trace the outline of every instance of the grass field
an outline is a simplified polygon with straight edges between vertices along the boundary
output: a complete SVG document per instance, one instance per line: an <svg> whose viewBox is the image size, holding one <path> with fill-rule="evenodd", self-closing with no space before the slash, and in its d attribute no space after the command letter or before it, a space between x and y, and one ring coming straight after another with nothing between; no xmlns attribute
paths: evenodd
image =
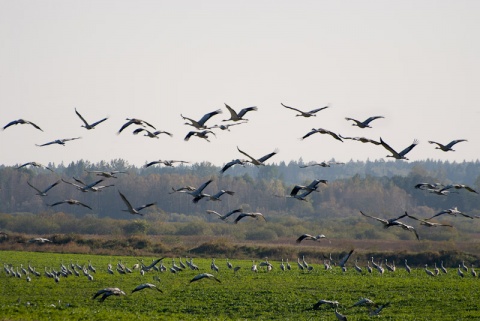
<svg viewBox="0 0 480 321"><path fill-rule="evenodd" d="M260 268L258 274L251 271L252 261L229 259L232 264L240 267L237 273L227 268L225 258L215 258L220 271L214 274L221 282L205 279L190 283L194 276L202 272L211 273L210 266L211 260L194 258L194 263L199 266L200 272L187 269L178 273L149 271L142 276L138 270L125 274L120 274L114 269L119 261L130 268L139 261L133 257L102 256L2 251L0 255L1 262L21 272L21 267L28 268L29 264L42 274L39 278L30 273L31 282L27 282L24 274L19 278L7 274L3 268L0 274L0 307L2 320L117 320L121 319L140 320L235 320L243 319L256 320L336 320L333 308L322 304L319 309L313 309L313 305L322 299L339 301L338 311L352 320L480 320L478 305L480 294L478 290L480 279L472 276L469 270L462 279L457 274L457 268L450 268L447 274L441 273L435 277L428 276L422 267L414 268L410 275L401 266L394 272L386 272L382 275L375 270L370 274L365 271L366 262L358 262L365 269L361 275L353 269L354 260L348 261L348 271L342 272L339 266L327 271L316 258L306 259L314 269L309 272L303 272L297 267L296 258L290 258L292 271L281 271L279 258L268 258L274 269L268 273ZM86 265L90 261L96 269L92 282L80 272L81 276L60 277L58 282L46 276L44 271L59 270L62 263L70 268L70 264ZM350 307L364 296L378 304L391 303L376 316L370 316L367 307ZM126 292L126 296L112 296L101 302L91 299L98 290L107 287L118 287ZM148 282L157 285L163 292L147 289L134 293L130 293L137 285ZM165 258L163 262L167 268L172 267L172 258ZM106 267L111 262L115 274L109 274ZM143 258L147 266L153 258ZM433 262L426 262L433 271ZM258 258L257 265L265 259Z"/></svg>

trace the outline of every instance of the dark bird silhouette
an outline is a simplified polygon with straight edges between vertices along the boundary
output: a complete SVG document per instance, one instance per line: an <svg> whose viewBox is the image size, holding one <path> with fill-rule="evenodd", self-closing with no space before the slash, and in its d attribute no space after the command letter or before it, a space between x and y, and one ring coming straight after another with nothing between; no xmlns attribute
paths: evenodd
<svg viewBox="0 0 480 321"><path fill-rule="evenodd" d="M31 166L39 168L43 168L51 171L52 173L53 171L53 170L46 166L42 164L35 162L30 162L26 163L16 168L18 169L22 168L26 166Z"/></svg>
<svg viewBox="0 0 480 321"><path fill-rule="evenodd" d="M47 192L51 189L57 185L61 182L61 180L57 180L57 181L46 188L47 189L41 190L39 189L34 186L28 181L27 182L28 185L37 191L37 194L35 195L43 196L47 196Z"/></svg>
<svg viewBox="0 0 480 321"><path fill-rule="evenodd" d="M385 118L382 116L372 116L362 122L352 118L346 117L345 119L350 121L354 121L354 125L353 123L352 126L356 126L360 128L371 128L370 123L371 122L376 119L383 118Z"/></svg>
<svg viewBox="0 0 480 321"><path fill-rule="evenodd" d="M97 176L101 176L107 178L117 178L119 177L115 176L116 174L121 173L128 173L125 171L99 171L93 170L95 171L84 170L89 173L93 173L97 175Z"/></svg>
<svg viewBox="0 0 480 321"><path fill-rule="evenodd" d="M36 128L37 129L41 131L44 131L41 128L32 122L27 120L22 119L18 119L10 122L6 125L3 127L3 131L4 130L11 126L19 124L29 124Z"/></svg>
<svg viewBox="0 0 480 321"><path fill-rule="evenodd" d="M152 132L144 128L138 128L133 131L134 136L135 135L139 135L138 134L143 131L145 132L144 136L151 138L156 138L158 139L160 134L165 134L171 137L174 135L166 131L158 130L154 132Z"/></svg>
<svg viewBox="0 0 480 321"><path fill-rule="evenodd" d="M75 108L75 112L80 119L81 119L84 124L84 125L80 126L85 128L88 130L96 128L94 127L101 123L108 119L108 117L102 119L98 121L91 124L89 124Z"/></svg>
<svg viewBox="0 0 480 321"><path fill-rule="evenodd" d="M126 295L125 292L124 292L118 288L105 288L96 292L92 299L94 299L99 296L102 295L102 296L99 301L102 302L107 298L110 296L115 295L115 296Z"/></svg>
<svg viewBox="0 0 480 321"><path fill-rule="evenodd" d="M184 193L188 194L193 196L193 202L196 203L201 199L204 197L210 197L210 195L208 194L204 194L203 191L213 180L211 179L209 180L193 190L191 190L191 188L186 187L188 188L178 190L174 190L175 192Z"/></svg>
<svg viewBox="0 0 480 321"><path fill-rule="evenodd" d="M316 128L318 129L313 128L313 129L302 137L301 136L301 140L302 140L314 134L318 133L323 134L327 134L331 136L335 139L340 141L343 142L343 141L339 134L338 136L337 134L325 129L321 128Z"/></svg>
<svg viewBox="0 0 480 321"><path fill-rule="evenodd" d="M247 123L247 120L245 120L245 121L237 123L225 124L218 125L218 124L215 125L211 127L209 127L209 129L220 128L218 129L230 131L230 127Z"/></svg>
<svg viewBox="0 0 480 321"><path fill-rule="evenodd" d="M340 135L341 138L343 139L359 141L363 143L371 143L375 145L381 145L381 142L375 141L375 140L363 137L344 137Z"/></svg>
<svg viewBox="0 0 480 321"><path fill-rule="evenodd" d="M453 216L455 216L459 215L472 219L477 218L479 217L473 217L464 213L460 211L459 211L457 207L453 207L453 208L440 211L440 212L429 218L426 220L430 220L438 216L440 216L446 214Z"/></svg>
<svg viewBox="0 0 480 321"><path fill-rule="evenodd" d="M211 210L206 210L207 214L213 214L218 216L219 218L220 219L224 221L228 221L226 220L232 215L236 213L238 213L242 212L242 210L241 208L228 212L227 214L223 215L215 211Z"/></svg>
<svg viewBox="0 0 480 321"><path fill-rule="evenodd" d="M299 165L300 168L305 168L314 166L327 167L331 167L331 165L342 165L346 163L340 162L322 162L320 163L313 163L305 165Z"/></svg>
<svg viewBox="0 0 480 321"><path fill-rule="evenodd" d="M205 124L210 118L218 114L222 114L222 110L218 109L218 110L206 114L198 121L196 121L190 118L186 117L185 118L182 114L181 117L185 120L191 121L189 122L191 123L185 123L185 125L193 126L194 127L199 130L204 129L208 129Z"/></svg>
<svg viewBox="0 0 480 321"><path fill-rule="evenodd" d="M222 174L228 169L233 166L238 164L239 165L243 165L241 166L245 167L245 164L248 163L248 160L242 159L235 159L225 164L220 171Z"/></svg>
<svg viewBox="0 0 480 321"><path fill-rule="evenodd" d="M384 225L384 228L388 228L392 226L397 226L409 231L413 232L418 240L420 239L418 234L414 228L415 227L411 226L399 221L398 220L408 215L406 212L402 215L398 217L390 219L384 219L372 216L371 216L360 211L361 214L367 217L369 217L375 219L380 222Z"/></svg>
<svg viewBox="0 0 480 321"><path fill-rule="evenodd" d="M407 218L408 217L415 220L419 221L421 225L424 225L428 227L435 227L440 226L453 227L452 225L439 223L431 222L430 222L427 220L420 219L411 215L407 214Z"/></svg>
<svg viewBox="0 0 480 321"><path fill-rule="evenodd" d="M457 139L459 140L454 140L449 143L445 145L442 144L434 141L429 141L430 144L434 144L439 145L434 149L439 149L445 152L450 151L455 151L451 148L457 143L467 141L466 139Z"/></svg>
<svg viewBox="0 0 480 321"><path fill-rule="evenodd" d="M123 125L122 126L117 133L117 135L121 133L125 128L133 124L139 125L143 127L148 126L156 130L156 129L154 126L143 120L135 118L127 118L128 122L127 122Z"/></svg>
<svg viewBox="0 0 480 321"><path fill-rule="evenodd" d="M209 142L210 142L208 134L213 134L215 137L216 135L213 131L209 130L205 130L200 132L195 131L191 131L185 136L184 140L187 141L193 136L198 136L196 137L202 138Z"/></svg>
<svg viewBox="0 0 480 321"><path fill-rule="evenodd" d="M320 241L322 238L326 238L326 236L322 234L315 236L308 234L302 234L296 241L296 243L299 243L303 241L304 240Z"/></svg>
<svg viewBox="0 0 480 321"><path fill-rule="evenodd" d="M67 199L69 200L65 200L54 203L47 206L53 207L62 204L66 203L70 205L79 205L87 208L91 210L93 209L89 206L77 200L73 199Z"/></svg>
<svg viewBox="0 0 480 321"><path fill-rule="evenodd" d="M64 146L65 146L65 142L71 141L74 140L81 139L81 137L75 137L77 138L73 138L59 139L46 143L39 145L37 144L35 145L40 147L54 144L58 144Z"/></svg>
<svg viewBox="0 0 480 321"><path fill-rule="evenodd" d="M87 184L82 181L81 180L74 177L73 177L75 181L82 185L80 185L70 182L67 181L63 179L60 179L65 183L66 183L75 187L79 190L83 192L86 192L91 191L96 192L99 190L97 186L97 188L94 187L105 180L103 179L101 179L96 181L89 184ZM106 186L101 187L104 188L108 186Z"/></svg>
<svg viewBox="0 0 480 321"><path fill-rule="evenodd" d="M304 190L312 192L313 191L317 191L318 188L320 183L327 185L327 180L314 179L310 184L306 186L302 185L295 185L290 194L290 196L292 196L297 195L297 194L300 190Z"/></svg>
<svg viewBox="0 0 480 321"><path fill-rule="evenodd" d="M249 163L250 162L256 166L263 166L265 165L264 162L273 156L278 153L278 149L277 149L273 152L266 155L260 158L256 159L251 156L245 152L239 149L238 145L237 147L237 150L244 155L250 159Z"/></svg>
<svg viewBox="0 0 480 321"><path fill-rule="evenodd" d="M409 159L404 156L408 153L417 145L418 145L419 141L415 139L413 143L409 146L400 152L398 153L380 138L380 142L383 147L392 153L392 155L387 155L387 157L392 157L396 159L402 159L407 160Z"/></svg>
<svg viewBox="0 0 480 321"><path fill-rule="evenodd" d="M173 164L176 163L189 163L188 161L176 160L157 160L159 161L154 161L147 163L144 167L146 168L156 164L162 164L168 167L174 167Z"/></svg>
<svg viewBox="0 0 480 321"><path fill-rule="evenodd" d="M164 292L162 290L155 285L150 283L144 283L137 286L137 287L133 289L131 293L132 293L145 289L152 289L156 290L160 292Z"/></svg>
<svg viewBox="0 0 480 321"><path fill-rule="evenodd" d="M239 113L238 113L225 103L225 107L227 108L230 113L231 117L222 121L233 121L235 122L245 120L243 121L248 121L248 119L244 119L243 117L247 112L252 111L256 111L259 109L258 108L254 106L241 109Z"/></svg>
<svg viewBox="0 0 480 321"><path fill-rule="evenodd" d="M296 111L300 113L300 114L295 115L298 116L309 117L316 116L316 113L324 109L329 108L329 106L321 107L322 108L317 108L310 111L305 112L293 107L287 106L282 103L281 104L282 106L289 109Z"/></svg>
<svg viewBox="0 0 480 321"><path fill-rule="evenodd" d="M442 188L441 191L445 191L453 188L457 190L460 189L465 189L470 192L474 193L479 194L479 193L469 186L462 184L449 184Z"/></svg>
<svg viewBox="0 0 480 321"><path fill-rule="evenodd" d="M251 217L257 219L257 221L260 217L263 218L266 222L266 220L262 213L243 213L243 212L239 215L238 215L234 222L236 225L242 218L247 217Z"/></svg>
<svg viewBox="0 0 480 321"><path fill-rule="evenodd" d="M142 215L144 214L139 212L139 211L145 208L152 206L156 204L156 202L147 204L134 208L124 195L119 191L119 194L121 198L127 207L127 210L122 210L128 212L131 214Z"/></svg>
<svg viewBox="0 0 480 321"><path fill-rule="evenodd" d="M202 273L197 275L192 279L191 278L190 283L200 280L205 278L214 280L220 283L222 282L213 275L208 273Z"/></svg>

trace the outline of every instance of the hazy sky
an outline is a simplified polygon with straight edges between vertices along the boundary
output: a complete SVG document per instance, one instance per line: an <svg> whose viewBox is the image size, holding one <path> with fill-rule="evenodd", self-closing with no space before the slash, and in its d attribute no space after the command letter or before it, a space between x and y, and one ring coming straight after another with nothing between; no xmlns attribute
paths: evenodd
<svg viewBox="0 0 480 321"><path fill-rule="evenodd" d="M257 1L44 1L0 0L0 127L18 118L28 119L43 128L41 132L28 125L17 125L0 132L0 164L11 165L28 161L66 163L82 159L94 162L122 158L137 166L158 159L179 159L193 162L208 161L218 165L243 156L236 150L236 145L257 158L278 149L271 162L298 160L301 156L304 161L383 159L388 153L383 147L351 141L340 142L327 135L316 134L302 141L298 139L314 128L324 128L345 136L363 136L378 140L380 136L395 149L402 150L416 138L421 143L407 155L411 160L436 159L461 162L478 159L480 150L478 123L480 119L480 1ZM224 102L237 110L256 105L259 111L247 113L249 123L231 128L231 132L217 130L210 143L195 137L186 142L182 139L193 127L185 126L180 114L198 120L206 113L222 108L224 114L213 117L207 124L216 124L229 117ZM126 118L139 118L175 135L155 139L132 135L133 125L116 135ZM296 112L283 108L280 102L306 111L329 104L329 108L310 118L295 117ZM427 142L434 140L445 144L460 137L469 141L455 145L456 152L443 153ZM343 118L350 117L362 120L379 114L386 118L373 121L371 129L359 129ZM75 107L90 122L109 116L108 120L91 131L85 130L74 111ZM77 137L83 138L61 145L39 147L35 146L55 139Z"/></svg>

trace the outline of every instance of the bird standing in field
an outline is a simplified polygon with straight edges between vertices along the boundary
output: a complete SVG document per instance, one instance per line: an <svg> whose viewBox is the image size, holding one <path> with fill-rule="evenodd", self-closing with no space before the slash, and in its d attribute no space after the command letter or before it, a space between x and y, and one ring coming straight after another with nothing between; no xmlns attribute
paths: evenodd
<svg viewBox="0 0 480 321"><path fill-rule="evenodd" d="M350 121L354 121L354 125L353 123L352 126L356 126L360 128L371 128L370 123L371 122L376 119L383 118L385 118L382 116L372 116L362 122L352 118L346 117L345 119Z"/></svg>
<svg viewBox="0 0 480 321"><path fill-rule="evenodd" d="M222 121L232 121L236 122L239 121L248 121L248 119L244 119L243 117L247 112L252 111L256 111L259 109L258 108L254 106L241 109L238 113L225 103L225 107L227 108L230 113L231 117Z"/></svg>
<svg viewBox="0 0 480 321"><path fill-rule="evenodd" d="M316 116L316 113L324 109L329 108L329 106L327 106L319 108L314 109L310 111L305 112L293 107L287 106L282 103L281 104L282 106L289 109L296 111L300 113L300 114L295 115L298 117L298 116L307 117L305 118Z"/></svg>
<svg viewBox="0 0 480 321"><path fill-rule="evenodd" d="M44 131L41 128L32 122L24 119L19 119L10 122L6 125L3 127L3 131L4 130L11 126L19 124L27 124L31 125L37 129L41 131Z"/></svg>
<svg viewBox="0 0 480 321"><path fill-rule="evenodd" d="M387 155L387 157L392 157L399 160L404 159L402 160L407 160L409 159L404 156L408 153L417 145L418 145L419 141L415 139L413 143L409 146L400 152L397 152L380 138L380 142L383 147L392 153L392 155Z"/></svg>
<svg viewBox="0 0 480 321"><path fill-rule="evenodd" d="M98 121L91 124L89 124L75 108L75 112L80 119L81 119L84 124L84 125L80 126L85 128L88 130L93 129L99 124L107 120L109 118L107 117L102 119Z"/></svg>
<svg viewBox="0 0 480 321"><path fill-rule="evenodd" d="M134 208L124 195L119 190L119 194L121 198L127 207L127 210L121 210L124 211L131 213L130 214L142 215L144 214L139 212L139 211L145 208L152 206L156 204L156 202L147 204Z"/></svg>
<svg viewBox="0 0 480 321"><path fill-rule="evenodd" d="M456 144L461 142L468 141L465 139L457 139L459 140L454 140L449 143L445 145L442 144L434 141L429 141L430 144L434 144L439 145L434 149L439 149L445 152L450 151L455 151L451 148Z"/></svg>

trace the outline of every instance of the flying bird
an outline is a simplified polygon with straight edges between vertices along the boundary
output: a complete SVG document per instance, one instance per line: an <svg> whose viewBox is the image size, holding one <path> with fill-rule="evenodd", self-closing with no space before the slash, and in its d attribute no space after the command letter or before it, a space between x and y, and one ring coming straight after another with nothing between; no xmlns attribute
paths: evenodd
<svg viewBox="0 0 480 321"><path fill-rule="evenodd" d="M36 128L37 129L41 131L44 131L41 128L32 122L27 120L22 119L18 119L10 122L6 125L3 127L3 131L4 130L13 125L22 124L29 124Z"/></svg>
<svg viewBox="0 0 480 321"><path fill-rule="evenodd" d="M363 137L344 137L340 135L340 138L345 139L359 141L363 143L371 143L375 145L381 145L381 142L375 141L375 140Z"/></svg>
<svg viewBox="0 0 480 321"><path fill-rule="evenodd" d="M53 243L52 241L46 238L38 237L37 238L33 238L28 241L30 243L39 243L43 244L44 243Z"/></svg>
<svg viewBox="0 0 480 321"><path fill-rule="evenodd" d="M117 135L121 133L124 129L132 124L134 124L139 125L143 127L148 126L156 130L156 129L154 126L147 122L143 120L135 118L127 118L128 122L124 123L117 133Z"/></svg>
<svg viewBox="0 0 480 321"><path fill-rule="evenodd" d="M315 236L308 234L302 234L296 241L296 243L299 243L303 241L304 240L320 241L320 239L325 238L326 238L326 236L322 234Z"/></svg>
<svg viewBox="0 0 480 321"><path fill-rule="evenodd" d="M221 214L215 211L211 210L206 210L207 214L213 214L218 216L221 220L225 221L232 215L236 213L242 212L242 209L240 208L231 211L224 215Z"/></svg>
<svg viewBox="0 0 480 321"><path fill-rule="evenodd" d="M289 109L296 111L300 113L300 114L295 115L298 116L309 117L316 116L316 113L324 109L329 108L329 106L327 106L319 108L314 109L310 111L305 112L295 108L288 106L287 106L282 103L281 104L282 106Z"/></svg>
<svg viewBox="0 0 480 321"><path fill-rule="evenodd" d="M197 188L194 188L192 191L190 187L189 189L188 187L184 189L174 190L175 192L184 193L191 195L194 197L193 202L196 203L202 198L205 197L210 197L210 195L209 194L205 194L204 195L203 190L214 180L210 179Z"/></svg>
<svg viewBox="0 0 480 321"><path fill-rule="evenodd" d="M75 181L82 185L80 185L70 182L67 181L62 178L61 180L66 183L76 187L79 190L83 192L86 192L91 191L96 192L99 190L97 186L97 188L94 187L105 180L103 179L101 179L96 181L89 184L86 184L82 181L81 180L74 177L73 177ZM107 187L105 186L101 187L103 188Z"/></svg>
<svg viewBox="0 0 480 321"><path fill-rule="evenodd" d="M400 219L407 216L408 214L406 213L398 217L389 219L384 219L372 216L371 216L360 211L361 214L367 217L372 218L380 222L384 225L384 228L388 228L392 226L398 226L406 230L413 232L418 240L420 239L419 236L414 228L414 227L408 225L402 222L398 221Z"/></svg>
<svg viewBox="0 0 480 321"><path fill-rule="evenodd" d="M139 215L143 215L144 214L139 212L139 211L145 208L152 206L156 204L156 202L147 204L134 208L124 195L119 191L119 194L123 201L127 207L127 210L122 210L128 212L131 214L135 215L135 214Z"/></svg>
<svg viewBox="0 0 480 321"><path fill-rule="evenodd" d="M176 160L157 160L159 161L154 161L150 162L143 166L146 168L156 164L162 164L169 167L174 167L173 164L176 163L189 163L188 161Z"/></svg>
<svg viewBox="0 0 480 321"><path fill-rule="evenodd" d="M454 207L454 208L443 210L442 211L427 219L428 220L430 220L436 217L441 215L446 214L454 216L461 215L463 216L472 219L477 218L479 217L473 217L464 213L460 211L459 211L457 207Z"/></svg>
<svg viewBox="0 0 480 321"><path fill-rule="evenodd" d="M235 159L225 164L220 171L221 175L222 174L228 169L233 166L238 164L239 165L243 165L241 166L245 167L245 164L248 163L248 160L242 159Z"/></svg>
<svg viewBox="0 0 480 321"><path fill-rule="evenodd" d="M92 299L94 299L99 296L102 295L102 296L99 301L102 302L107 298L112 295L118 296L122 295L126 295L125 292L124 292L118 288L105 288L96 292Z"/></svg>
<svg viewBox="0 0 480 321"><path fill-rule="evenodd" d="M84 124L84 125L80 126L85 128L88 130L96 128L94 127L101 123L108 119L108 117L102 119L98 121L91 124L89 124L75 108L75 112L80 119L81 119Z"/></svg>
<svg viewBox="0 0 480 321"><path fill-rule="evenodd" d="M262 213L243 213L243 212L239 215L238 215L234 222L236 225L242 218L246 217L250 217L254 218L258 220L259 218L260 217L264 219L266 222L266 220Z"/></svg>
<svg viewBox="0 0 480 321"><path fill-rule="evenodd" d="M235 192L227 190L220 190L219 192L213 195L210 195L208 199L210 201L221 201L220 197L225 194L232 195L236 194L235 193Z"/></svg>
<svg viewBox="0 0 480 321"><path fill-rule="evenodd" d="M442 188L441 191L445 191L452 188L459 190L457 189L465 189L470 192L474 193L479 194L479 193L469 186L462 184L449 184Z"/></svg>
<svg viewBox="0 0 480 321"><path fill-rule="evenodd" d="M300 190L304 190L312 192L315 191L317 191L318 188L320 183L327 185L327 180L314 179L310 184L306 186L302 185L295 185L290 194L291 196L295 196Z"/></svg>
<svg viewBox="0 0 480 321"><path fill-rule="evenodd" d="M155 285L150 283L139 284L136 288L133 289L131 293L132 293L145 289L152 289L156 290L160 292L164 292L162 290Z"/></svg>
<svg viewBox="0 0 480 321"><path fill-rule="evenodd" d="M407 214L407 217L422 222L419 224L429 227L435 227L440 226L453 227L452 225L439 223L431 222L430 222L427 220L420 219L411 215Z"/></svg>
<svg viewBox="0 0 480 321"><path fill-rule="evenodd" d="M192 279L191 278L190 283L200 280L205 278L214 280L220 283L222 282L213 275L209 273L202 273L197 275Z"/></svg>
<svg viewBox="0 0 480 321"><path fill-rule="evenodd" d="M251 156L245 152L239 149L238 145L237 148L237 150L244 155L249 158L251 163L257 166L263 165L262 166L266 165L264 163L264 162L273 156L278 153L278 151L277 149L273 152L266 155L260 158L256 159Z"/></svg>
<svg viewBox="0 0 480 321"><path fill-rule="evenodd" d="M43 168L51 171L52 173L53 171L53 170L46 166L42 164L35 162L28 162L16 168L18 169L22 168L26 166L30 166Z"/></svg>
<svg viewBox="0 0 480 321"><path fill-rule="evenodd" d="M77 200L73 199L69 199L61 201L60 201L47 206L53 207L62 204L66 203L70 205L77 205L85 207L91 210L93 209L89 206Z"/></svg>
<svg viewBox="0 0 480 321"><path fill-rule="evenodd" d="M256 111L259 109L258 108L254 106L241 109L242 110L238 113L225 103L225 107L227 108L230 113L231 117L228 119L222 120L225 121L235 121L233 122L242 121L248 121L248 119L244 119L243 117L247 112L252 111Z"/></svg>
<svg viewBox="0 0 480 321"><path fill-rule="evenodd" d="M206 125L205 124L210 118L218 114L222 114L222 110L218 109L218 110L206 114L198 121L196 121L190 118L186 117L184 117L181 113L181 117L185 120L187 120L191 122L189 123L185 123L185 125L187 125L192 126L199 130L204 129L208 129Z"/></svg>
<svg viewBox="0 0 480 321"><path fill-rule="evenodd" d="M74 140L81 139L81 137L77 137L73 138L59 139L46 143L39 145L37 144L35 145L40 147L54 144L58 144L64 146L65 146L65 142L71 141Z"/></svg>
<svg viewBox="0 0 480 321"><path fill-rule="evenodd" d="M57 181L46 188L47 189L41 190L39 189L34 186L28 181L27 182L28 185L37 191L37 194L35 195L43 196L47 196L47 192L51 189L57 185L61 182L61 180L57 180Z"/></svg>
<svg viewBox="0 0 480 321"><path fill-rule="evenodd" d="M371 128L370 123L371 122L376 119L383 118L385 118L382 116L372 116L362 122L352 118L347 117L344 119L355 122L351 125L353 126L356 126L360 128Z"/></svg>
<svg viewBox="0 0 480 321"><path fill-rule="evenodd" d="M340 135L337 135L337 134L325 129L321 128L316 128L318 129L313 128L313 129L302 137L301 136L301 140L302 140L314 134L318 133L323 134L327 134L331 136L335 139L340 141L343 142L343 141Z"/></svg>
<svg viewBox="0 0 480 321"><path fill-rule="evenodd" d="M392 155L387 155L387 157L392 157L396 159L402 159L407 160L409 159L404 156L408 153L417 145L418 145L419 141L415 139L412 144L400 152L398 153L380 138L380 142L383 147L392 153Z"/></svg>
<svg viewBox="0 0 480 321"><path fill-rule="evenodd" d="M442 144L434 141L429 141L430 144L435 144L439 145L434 149L439 149L445 152L450 151L455 151L451 148L456 144L461 142L468 141L465 139L457 139L459 140L454 140L449 143L445 145Z"/></svg>
<svg viewBox="0 0 480 321"><path fill-rule="evenodd" d="M215 137L216 135L213 131L209 130L205 130L200 132L195 131L191 131L185 136L184 140L187 141L193 136L197 136L197 137L205 139L208 142L210 142L208 134L213 134Z"/></svg>
<svg viewBox="0 0 480 321"><path fill-rule="evenodd" d="M333 162L329 162L313 163L305 165L299 165L300 168L305 168L314 166L327 167L331 167L331 165L342 165L346 163L340 162L335 162L331 161Z"/></svg>
<svg viewBox="0 0 480 321"><path fill-rule="evenodd" d="M115 176L116 174L121 173L128 173L125 171L99 171L93 170L95 171L84 170L89 173L93 173L97 175L98 176L102 176L106 178L117 178L119 177Z"/></svg>
<svg viewBox="0 0 480 321"><path fill-rule="evenodd" d="M316 303L314 304L313 309L316 310L320 308L320 306L325 305L329 305L331 307L338 307L340 302L336 301L322 299Z"/></svg>
<svg viewBox="0 0 480 321"><path fill-rule="evenodd" d="M217 124L211 127L209 127L209 129L220 128L218 129L230 131L229 127L239 125L247 123L246 119L245 121L237 123L227 124L223 124L219 125Z"/></svg>
<svg viewBox="0 0 480 321"><path fill-rule="evenodd" d="M144 128L138 128L133 131L134 136L135 135L139 135L138 134L143 131L145 132L144 136L152 138L157 138L158 140L160 134L165 134L171 137L174 135L166 131L158 130L154 132L152 132Z"/></svg>

